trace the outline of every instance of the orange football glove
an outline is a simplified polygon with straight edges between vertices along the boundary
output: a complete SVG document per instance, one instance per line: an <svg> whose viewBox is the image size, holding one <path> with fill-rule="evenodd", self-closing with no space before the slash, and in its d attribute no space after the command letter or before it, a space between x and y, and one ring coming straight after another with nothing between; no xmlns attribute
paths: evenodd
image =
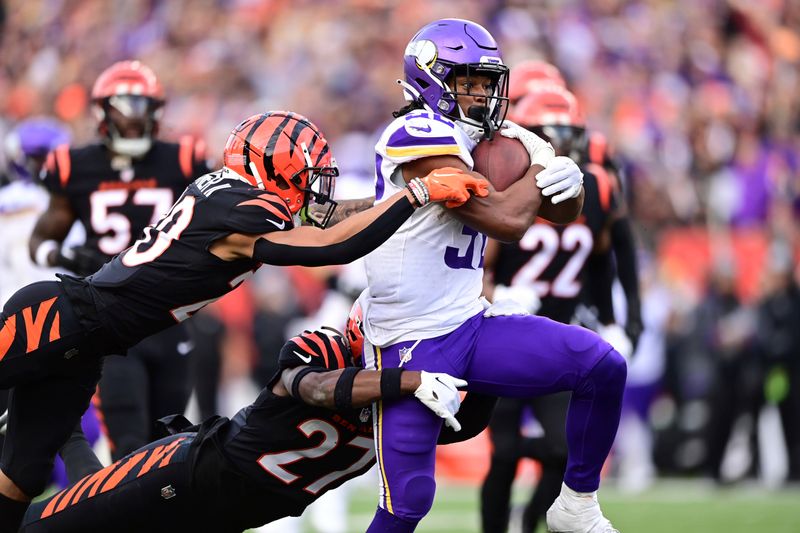
<svg viewBox="0 0 800 533"><path fill-rule="evenodd" d="M427 189L430 202L445 202L446 207L451 208L463 205L470 197L470 192L479 197L486 197L489 193L487 180L476 177L457 168L451 167L443 167L433 171L420 180Z"/></svg>

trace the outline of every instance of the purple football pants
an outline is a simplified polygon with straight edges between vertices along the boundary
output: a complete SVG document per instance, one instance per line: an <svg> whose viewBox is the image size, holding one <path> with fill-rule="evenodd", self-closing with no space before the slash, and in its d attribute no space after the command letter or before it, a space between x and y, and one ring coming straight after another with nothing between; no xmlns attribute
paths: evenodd
<svg viewBox="0 0 800 533"><path fill-rule="evenodd" d="M529 397L563 391L573 391L565 427L568 445L568 462L564 481L572 490L590 492L598 489L601 469L613 443L620 417L621 403L627 370L623 357L592 331L576 326L566 325L538 316L504 316L484 318L481 313L469 319L456 330L444 336L420 341L411 340L380 348L365 344L364 356L366 368L398 368L402 357L404 369L447 373L467 380L469 391L509 397ZM415 525L431 509L435 491L435 449L442 421L414 397L373 406L376 449L381 478L380 507L389 513L378 513L368 531L384 531L385 521L394 517Z"/></svg>

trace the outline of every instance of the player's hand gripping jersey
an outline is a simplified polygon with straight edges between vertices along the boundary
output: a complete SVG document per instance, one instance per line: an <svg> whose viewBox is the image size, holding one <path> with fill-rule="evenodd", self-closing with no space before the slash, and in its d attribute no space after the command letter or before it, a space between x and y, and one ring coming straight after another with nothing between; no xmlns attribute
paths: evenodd
<svg viewBox="0 0 800 533"><path fill-rule="evenodd" d="M431 338L449 332L482 309L479 302L486 237L447 214L445 206L433 205L416 211L392 237L365 259L370 290L362 301L366 318L365 329L367 338L375 345L385 345L414 332L415 338ZM400 165L421 158L442 155L458 156L471 170L473 163L471 152L476 143L452 121L436 113L420 110L395 119L385 130L376 147L376 204L405 187Z"/></svg>
<svg viewBox="0 0 800 533"><path fill-rule="evenodd" d="M181 432L148 445L29 508L21 531L26 533L80 531L84 533L113 530L119 532L162 531L192 531L237 532L287 516L298 515L319 496L369 469L375 463L370 407L355 407L384 396L383 375L368 384L353 385L358 369L354 368L349 344L336 331L326 328L298 335L285 344L278 359L281 369L253 403L237 413L231 420L215 417L198 426L186 427L180 417L170 417L169 429ZM442 443L456 442L473 436L484 429L493 403L470 395L472 411L464 420L467 431L458 434L446 428L442 431ZM311 396L335 396L333 384L337 390L351 389L351 407L334 410L298 402ZM457 384L450 376L437 375L438 379ZM414 384L404 394L411 394ZM443 392L441 381L437 390Z"/></svg>

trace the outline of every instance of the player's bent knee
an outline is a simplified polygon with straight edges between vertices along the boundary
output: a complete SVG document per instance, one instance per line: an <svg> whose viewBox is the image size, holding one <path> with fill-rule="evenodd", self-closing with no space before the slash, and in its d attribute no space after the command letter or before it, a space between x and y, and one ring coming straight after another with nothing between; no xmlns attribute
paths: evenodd
<svg viewBox="0 0 800 533"><path fill-rule="evenodd" d="M3 465L2 469L5 473L7 478L21 491L29 498L33 498L41 494L47 486L53 466L52 462L48 463L44 461L35 464L20 468L14 468L14 465Z"/></svg>
<svg viewBox="0 0 800 533"><path fill-rule="evenodd" d="M607 388L618 390L622 390L625 384L627 375L627 364L625 358L613 348L606 353L606 354L590 372L595 375L595 383L604 383Z"/></svg>
<svg viewBox="0 0 800 533"><path fill-rule="evenodd" d="M403 505L394 506L394 514L407 521L419 521L429 512L432 506L435 494L436 486L434 478L429 475L420 475L410 478L403 488Z"/></svg>

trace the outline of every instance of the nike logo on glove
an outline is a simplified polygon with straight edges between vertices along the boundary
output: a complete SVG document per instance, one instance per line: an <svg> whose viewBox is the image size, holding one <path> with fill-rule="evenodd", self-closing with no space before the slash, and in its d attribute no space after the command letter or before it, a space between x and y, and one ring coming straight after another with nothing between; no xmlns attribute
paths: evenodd
<svg viewBox="0 0 800 533"><path fill-rule="evenodd" d="M275 221L270 219L266 219L266 221L272 224L277 228L282 231L285 227L285 221L281 220L280 224L279 224Z"/></svg>
<svg viewBox="0 0 800 533"><path fill-rule="evenodd" d="M451 389L450 385L444 382L437 376L435 379L437 381L446 387L446 388Z"/></svg>
<svg viewBox="0 0 800 533"><path fill-rule="evenodd" d="M293 353L300 358L303 362L308 363L310 363L312 359L313 358L309 355L305 355L293 350Z"/></svg>

